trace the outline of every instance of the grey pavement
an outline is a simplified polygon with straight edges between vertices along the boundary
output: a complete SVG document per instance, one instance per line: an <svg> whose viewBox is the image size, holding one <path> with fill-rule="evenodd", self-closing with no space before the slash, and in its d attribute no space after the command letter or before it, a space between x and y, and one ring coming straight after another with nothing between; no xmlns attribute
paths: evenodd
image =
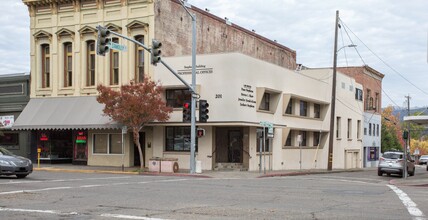
<svg viewBox="0 0 428 220"><path fill-rule="evenodd" d="M76 165L66 164L40 164L40 168L34 163L34 170L37 171L62 172L94 173L120 174L133 175L146 175L169 176L183 176L199 178L210 178L233 179L265 178L271 177L288 176L315 175L319 175L332 173L351 172L357 172L374 171L378 168L347 169L349 170L338 169L329 171L321 169L301 170L284 170L260 172L258 171L204 171L199 174L190 174L189 170L181 169L176 173L167 173L149 172L146 170L140 171L139 167L125 167L93 166ZM428 170L426 173L420 174L424 176L416 178L415 177L399 178L390 180L390 184L395 185L418 186L428 186Z"/></svg>

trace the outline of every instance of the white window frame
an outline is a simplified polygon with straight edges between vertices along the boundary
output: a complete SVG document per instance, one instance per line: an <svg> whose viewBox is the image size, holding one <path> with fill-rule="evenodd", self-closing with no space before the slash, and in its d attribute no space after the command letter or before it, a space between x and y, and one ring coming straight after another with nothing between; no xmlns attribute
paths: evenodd
<svg viewBox="0 0 428 220"><path fill-rule="evenodd" d="M92 154L95 155L124 155L124 147L121 148L122 153L109 153L110 151L111 146L110 139L111 139L110 136L113 135L123 135L119 133L93 133L92 136ZM106 153L96 153L94 152L95 142L95 135L106 135L107 137L107 149ZM122 145L123 147L123 142Z"/></svg>

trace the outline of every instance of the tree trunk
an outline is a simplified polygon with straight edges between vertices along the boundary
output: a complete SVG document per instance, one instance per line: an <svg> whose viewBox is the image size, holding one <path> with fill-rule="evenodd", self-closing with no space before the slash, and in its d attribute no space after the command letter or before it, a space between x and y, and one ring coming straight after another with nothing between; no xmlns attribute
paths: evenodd
<svg viewBox="0 0 428 220"><path fill-rule="evenodd" d="M134 144L136 144L138 148L140 160L140 170L143 170L144 168L145 161L144 160L144 156L140 143L139 138L140 140L140 136L139 133L140 129L136 128L133 128L133 134L134 140Z"/></svg>

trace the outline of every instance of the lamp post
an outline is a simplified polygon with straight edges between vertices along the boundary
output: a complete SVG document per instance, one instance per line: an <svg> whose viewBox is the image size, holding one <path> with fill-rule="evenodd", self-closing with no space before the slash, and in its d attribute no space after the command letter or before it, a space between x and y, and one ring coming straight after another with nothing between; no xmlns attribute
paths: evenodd
<svg viewBox="0 0 428 220"><path fill-rule="evenodd" d="M195 92L196 86L196 17L195 15L190 13L191 12L186 8L191 6L184 0L179 0L180 3L184 9L192 19L192 85L191 85L193 90L191 98L191 130L190 163L190 173L193 173L192 174L196 172L195 167L195 149L196 127L195 123L196 123L195 119L196 113L195 111L196 107L196 96Z"/></svg>
<svg viewBox="0 0 428 220"><path fill-rule="evenodd" d="M333 156L334 131L335 113L336 90L337 62L337 53L342 49L346 47L356 47L356 45L352 44L344 46L338 49L337 48L337 43L338 33L339 23L338 25L339 19L339 11L336 11L335 33L334 53L333 68L332 86L331 105L330 127L329 136L328 158L327 170L332 170Z"/></svg>

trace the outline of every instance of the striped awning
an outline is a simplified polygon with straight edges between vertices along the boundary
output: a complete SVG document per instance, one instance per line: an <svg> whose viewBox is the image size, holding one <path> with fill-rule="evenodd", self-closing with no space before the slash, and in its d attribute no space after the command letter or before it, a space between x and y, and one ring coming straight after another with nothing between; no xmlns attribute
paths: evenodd
<svg viewBox="0 0 428 220"><path fill-rule="evenodd" d="M102 112L104 105L97 102L95 96L89 96L87 97L66 97L44 98L32 98L17 119L12 127L12 130L36 130L71 129L118 129L122 126L105 115Z"/></svg>

